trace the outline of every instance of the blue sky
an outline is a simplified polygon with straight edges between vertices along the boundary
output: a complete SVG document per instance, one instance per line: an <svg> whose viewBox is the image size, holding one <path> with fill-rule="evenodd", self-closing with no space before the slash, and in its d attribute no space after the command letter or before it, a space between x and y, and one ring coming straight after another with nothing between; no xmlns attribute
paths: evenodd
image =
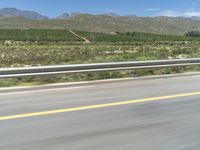
<svg viewBox="0 0 200 150"><path fill-rule="evenodd" d="M112 12L117 13L122 15L126 15L133 14L139 16L156 16L160 15L167 16L200 16L200 0L0 0L0 8L9 7L13 7L21 9L38 11L44 15L51 17L55 17L64 12L70 13L73 12L94 13L94 14L108 12Z"/></svg>

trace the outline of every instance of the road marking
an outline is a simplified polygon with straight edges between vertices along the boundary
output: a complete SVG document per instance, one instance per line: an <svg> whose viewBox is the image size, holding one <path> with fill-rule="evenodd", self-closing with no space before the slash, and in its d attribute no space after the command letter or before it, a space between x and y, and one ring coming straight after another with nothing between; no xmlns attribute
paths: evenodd
<svg viewBox="0 0 200 150"><path fill-rule="evenodd" d="M4 93L0 93L0 96L8 96L12 95L25 94L31 93L46 92L56 91L65 90L74 90L88 88L93 87L91 86L78 86L76 87L68 87L58 88L48 89L34 90L19 92L12 92Z"/></svg>
<svg viewBox="0 0 200 150"><path fill-rule="evenodd" d="M124 101L109 103L100 104L94 105L84 106L76 107L61 109L47 111L39 112L30 113L22 114L7 116L2 116L0 117L0 121L11 120L23 118L33 117L42 116L57 114L69 112L73 112L87 110L100 108L104 108L116 106L132 104L137 103L149 102L154 101L158 101L170 99L176 98L187 97L191 96L200 95L200 92L195 92L191 93L179 94L166 96L156 97L148 98L132 100Z"/></svg>
<svg viewBox="0 0 200 150"><path fill-rule="evenodd" d="M196 78L200 78L200 73L199 72L195 73L184 73L181 75L187 75L182 77L181 76L177 77L175 76L180 74L161 75L151 76L139 77L135 77L115 79L96 80L94 81L84 81L71 83L67 84L69 83L54 84L57 85L66 85L66 87L62 88L64 87L60 87L52 89L43 89L37 90L39 89L28 90L30 89L37 86L29 87L23 87L5 88L0 88L0 92L4 91L2 90L7 90L11 89L16 90L24 89L26 90L27 88L27 91L20 92L14 92L0 93L0 96L4 96L9 95L7 96L18 94L34 93L39 92L45 92L52 91L63 90L67 89L66 90L76 89L87 88L93 87L93 85L88 85L84 86L79 84L84 84L97 83L95 84L102 83L108 83L113 81L115 83L116 83L115 81L129 81L129 80L133 81L137 81L144 80L149 82L162 81L169 80L186 79ZM67 87L69 85L75 85L75 87ZM45 87L51 86L51 84L50 84ZM169 77L170 78L165 78L165 77ZM43 85L42 86L38 86L38 87L42 87ZM97 86L99 85L94 85ZM54 85L53 83L52 85ZM187 76L188 75L190 76ZM159 78L160 77L162 78Z"/></svg>

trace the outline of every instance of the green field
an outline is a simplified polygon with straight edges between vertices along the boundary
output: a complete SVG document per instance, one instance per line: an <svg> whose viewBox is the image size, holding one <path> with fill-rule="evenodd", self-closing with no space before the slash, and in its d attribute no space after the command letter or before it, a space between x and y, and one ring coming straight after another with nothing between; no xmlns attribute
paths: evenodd
<svg viewBox="0 0 200 150"><path fill-rule="evenodd" d="M103 62L124 61L145 60L168 59L198 57L200 57L200 42L199 38L192 38L181 36L172 36L160 35L145 33L137 33L133 36L128 36L124 33L116 34L95 33L79 31L73 31L81 36L85 37L93 43L87 44L81 39L75 36L67 30L35 30L0 30L0 67L11 67L32 66L65 64L86 63ZM134 76L152 74L158 74L176 72L181 72L191 68L185 67L180 68L168 69L139 70L135 70L118 72L90 73L91 74L72 75L68 76L64 75L51 77L42 78L42 77L10 79L6 80L0 80L0 86L18 85L22 83L47 83L58 82L73 81L97 79L105 78Z"/></svg>
<svg viewBox="0 0 200 150"><path fill-rule="evenodd" d="M79 42L83 41L83 40L75 36L71 33L70 33L68 29L62 30L57 30L37 29L22 30L16 29L0 29L0 41L10 40L17 41L23 41L36 42L34 41L41 42L58 42L62 41L67 42ZM165 35L161 35L148 33L136 32L134 36L127 36L126 33L113 34L92 32L78 31L74 30L74 32L81 36L86 37L92 42L109 42L113 43L120 42L138 42L159 41L197 41L200 39L181 36Z"/></svg>
<svg viewBox="0 0 200 150"><path fill-rule="evenodd" d="M73 35L67 30L48 30L42 29L44 30L32 29L28 30L10 29L0 29L0 41L7 40L20 41L24 41L35 42L35 41L39 42L43 42L45 41L50 42L54 41L55 42L62 41L71 42L75 41L79 42L83 41L81 39Z"/></svg>
<svg viewBox="0 0 200 150"><path fill-rule="evenodd" d="M76 31L79 35L86 37L91 41L94 42L110 42L114 43L119 42L139 42L160 41L187 41L198 40L198 39L181 36L165 35L161 35L149 33L136 32L134 36L127 36L126 33L113 34L97 33L92 32Z"/></svg>

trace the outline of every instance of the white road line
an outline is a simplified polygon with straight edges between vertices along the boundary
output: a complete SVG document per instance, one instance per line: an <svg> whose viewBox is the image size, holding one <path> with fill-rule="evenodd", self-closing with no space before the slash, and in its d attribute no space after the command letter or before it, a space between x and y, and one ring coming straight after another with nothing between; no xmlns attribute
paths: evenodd
<svg viewBox="0 0 200 150"><path fill-rule="evenodd" d="M160 81L169 80L186 79L190 80L192 78L200 78L200 77L199 73L195 73L193 76L193 73L186 73L182 75L186 75L186 76L182 76L176 77L174 74L170 75L161 75L153 76L141 77L137 77L117 79L112 79L92 81L86 81L73 83L67 84L66 85L71 85L75 87L66 87L49 89L33 90L28 91L28 90L29 88L34 88L32 87L25 87L24 89L27 90L27 91L14 92L0 93L0 96L9 95L24 94L29 93L46 92L54 91L65 90L74 90L79 89L88 88L96 86L102 86L97 84L100 83L106 83L104 84L111 82L123 81L134 80L138 82L140 82L143 78L145 81L146 82L151 82ZM92 85L84 86L80 84L93 84L91 83L96 83L96 85ZM62 84L56 84L57 86L62 85L64 86L65 84L61 83ZM0 90L9 90L9 88L1 89ZM24 88L10 88L13 89L22 89ZM48 89L48 85L46 86ZM51 85L49 85L50 88L51 86ZM190 76L187 76L188 74ZM41 87L43 86L38 86ZM167 78L168 77L170 78ZM45 86L44 87L45 89Z"/></svg>
<svg viewBox="0 0 200 150"><path fill-rule="evenodd" d="M28 91L18 92L12 92L4 93L0 93L0 96L12 95L23 94L31 93L44 92L56 91L63 90L71 90L82 89L91 87L93 86L80 86L78 87L71 87L59 88L49 89L35 90Z"/></svg>

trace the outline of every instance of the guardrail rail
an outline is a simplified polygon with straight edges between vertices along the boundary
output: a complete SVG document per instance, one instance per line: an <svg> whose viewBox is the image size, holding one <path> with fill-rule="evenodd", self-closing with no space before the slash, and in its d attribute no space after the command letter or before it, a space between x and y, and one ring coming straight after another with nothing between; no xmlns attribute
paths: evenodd
<svg viewBox="0 0 200 150"><path fill-rule="evenodd" d="M196 65L200 65L200 58L194 58L190 59L182 59L162 60L142 61L119 62L105 63L101 63L83 64L67 65L49 66L29 67L9 68L0 68L0 78L8 78L17 77L32 76L53 75L59 74L80 73L95 72L108 71L127 70L134 69L161 68L170 67L185 66Z"/></svg>

